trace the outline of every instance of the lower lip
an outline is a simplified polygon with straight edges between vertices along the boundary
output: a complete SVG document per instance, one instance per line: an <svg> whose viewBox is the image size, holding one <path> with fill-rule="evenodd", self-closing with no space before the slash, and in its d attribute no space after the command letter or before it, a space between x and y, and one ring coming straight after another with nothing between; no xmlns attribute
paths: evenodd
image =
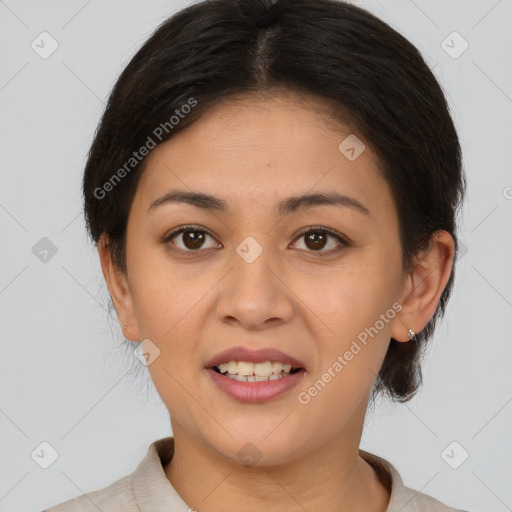
<svg viewBox="0 0 512 512"><path fill-rule="evenodd" d="M210 368L206 369L210 377L221 390L233 399L243 402L265 402L274 399L297 385L307 372L303 369L291 375L274 380L261 382L241 382L230 379Z"/></svg>

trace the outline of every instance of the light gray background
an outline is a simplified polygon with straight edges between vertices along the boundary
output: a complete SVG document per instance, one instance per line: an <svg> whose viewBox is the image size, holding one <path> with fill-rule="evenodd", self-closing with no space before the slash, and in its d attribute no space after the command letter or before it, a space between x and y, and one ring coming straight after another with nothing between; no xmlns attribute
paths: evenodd
<svg viewBox="0 0 512 512"><path fill-rule="evenodd" d="M37 511L83 493L100 489L133 470L154 440L171 434L168 413L153 391L148 398L128 373L133 364L120 353L121 331L106 313L108 298L96 253L87 240L81 213L81 175L89 145L112 85L132 55L160 22L190 2L129 0L50 1L0 0L0 71L1 153L0 223L1 234L0 297L2 355L0 359L0 511ZM461 238L467 250L457 270L456 287L444 321L440 325L425 366L424 388L412 401L398 407L384 403L369 415L361 447L389 459L401 472L406 484L458 507L481 512L512 510L511 459L512 387L510 378L512 313L511 218L512 206L511 143L512 83L510 53L512 46L512 1L394 0L357 2L393 25L419 48L446 90L463 146L469 189L461 224ZM48 59L42 59L30 46L42 31L48 31L60 46ZM60 454L48 469L42 469L30 455L45 440ZM467 50L454 60L440 45L455 30L470 44ZM44 263L31 250L42 237L50 238L58 252ZM455 470L444 461L460 462L465 449L470 457ZM461 39L451 39L445 43L460 51ZM458 444L443 460L442 452L455 440Z"/></svg>

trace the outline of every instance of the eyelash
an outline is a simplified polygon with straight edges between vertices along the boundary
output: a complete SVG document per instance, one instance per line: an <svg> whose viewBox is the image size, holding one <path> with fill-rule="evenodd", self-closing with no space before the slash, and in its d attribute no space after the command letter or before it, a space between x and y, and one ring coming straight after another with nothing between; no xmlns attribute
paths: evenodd
<svg viewBox="0 0 512 512"><path fill-rule="evenodd" d="M347 247L350 247L352 244L347 238L332 229L321 226L310 226L300 231L293 242L296 242L299 238L312 232L317 232L326 233L339 241L342 246L326 251L317 251L311 250L305 252L307 252L323 257L335 254ZM186 231L193 231L206 234L215 239L215 237L207 230L195 225L185 225L161 237L160 242L166 244L170 242L174 237ZM173 250L178 251L184 254L192 256L200 252L205 251L205 249L190 250L186 250L174 247Z"/></svg>

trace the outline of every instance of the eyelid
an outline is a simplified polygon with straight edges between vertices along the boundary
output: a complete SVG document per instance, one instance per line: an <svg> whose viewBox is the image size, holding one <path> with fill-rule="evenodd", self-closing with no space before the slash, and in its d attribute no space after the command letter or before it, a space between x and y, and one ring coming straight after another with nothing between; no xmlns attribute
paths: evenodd
<svg viewBox="0 0 512 512"><path fill-rule="evenodd" d="M162 243L166 243L176 236L186 231L193 231L202 232L208 235L212 238L218 243L215 236L211 233L208 229L198 225L182 225L167 233L160 237L159 241ZM196 252L203 251L206 249L199 249L195 251L185 251L181 249L177 248L179 250L186 252Z"/></svg>
<svg viewBox="0 0 512 512"><path fill-rule="evenodd" d="M330 228L323 226L320 225L316 226L308 226L300 230L297 235L294 239L292 243L294 243L300 238L304 235L310 232L324 232L333 237L337 239L343 247L348 247L352 246L352 241L342 234ZM339 247L326 251L306 251L309 253L323 255L332 254L341 250Z"/></svg>
<svg viewBox="0 0 512 512"><path fill-rule="evenodd" d="M304 235L313 232L321 231L337 239L343 247L348 247L352 245L352 243L347 237L332 229L320 225L315 226L307 226L299 231L291 243L291 245ZM159 240L162 243L166 243L170 242L172 238L188 230L202 232L208 235L222 246L221 242L217 242L216 238L208 229L198 225L183 225L176 228L170 232L163 235ZM325 251L305 251L312 254L325 255L332 254L341 250L339 247ZM193 254L203 252L209 249L186 250L176 247L173 248L182 253L186 253Z"/></svg>
<svg viewBox="0 0 512 512"><path fill-rule="evenodd" d="M320 225L316 225L312 226L308 226L298 231L297 237L301 236L312 231L323 231L341 239L341 240L349 244L349 239L342 234L333 229Z"/></svg>

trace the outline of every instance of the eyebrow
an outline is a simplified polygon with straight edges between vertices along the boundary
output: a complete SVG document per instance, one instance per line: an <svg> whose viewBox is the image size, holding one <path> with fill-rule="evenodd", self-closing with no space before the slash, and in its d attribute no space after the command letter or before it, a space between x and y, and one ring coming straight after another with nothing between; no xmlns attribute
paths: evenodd
<svg viewBox="0 0 512 512"><path fill-rule="evenodd" d="M288 215L297 211L310 208L316 206L325 206L323 205L351 208L365 215L369 215L370 211L360 202L354 198L333 192L316 192L318 193L306 194L287 198L279 202L276 207L276 212L282 216ZM151 202L148 208L148 213L160 206L168 204L179 203L189 204L206 210L224 213L229 210L228 203L224 200L208 194L196 192L190 192L182 190L172 190Z"/></svg>

